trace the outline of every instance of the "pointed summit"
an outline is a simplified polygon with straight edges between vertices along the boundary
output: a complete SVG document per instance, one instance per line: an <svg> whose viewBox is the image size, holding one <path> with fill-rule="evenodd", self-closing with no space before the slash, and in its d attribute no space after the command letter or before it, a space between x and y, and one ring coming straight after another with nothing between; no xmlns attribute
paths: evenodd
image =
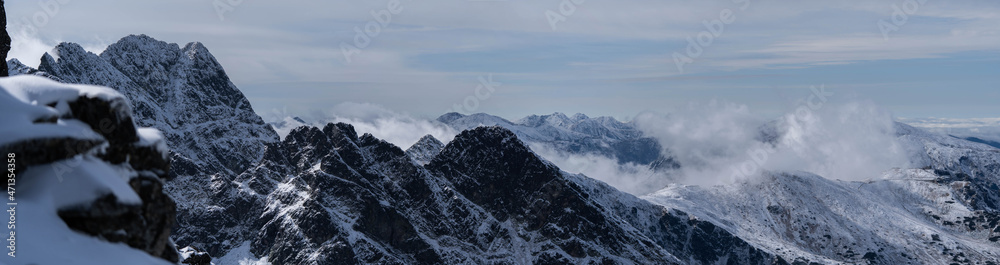
<svg viewBox="0 0 1000 265"><path fill-rule="evenodd" d="M265 143L278 141L278 135L254 112L245 96L229 79L224 70L204 46L196 43L189 44L182 49L176 44L160 41L145 35L130 35L111 45L99 55L88 52L76 43L62 43L43 56L38 70L52 75L68 83L97 85L110 87L125 95L129 99L138 125L160 129L173 150L174 170L170 173L180 175L194 175L205 172L223 172L237 175L259 159Z"/></svg>
<svg viewBox="0 0 1000 265"><path fill-rule="evenodd" d="M406 150L406 154L412 158L416 162L421 165L426 165L444 148L444 144L433 136L429 134L424 136L409 148Z"/></svg>

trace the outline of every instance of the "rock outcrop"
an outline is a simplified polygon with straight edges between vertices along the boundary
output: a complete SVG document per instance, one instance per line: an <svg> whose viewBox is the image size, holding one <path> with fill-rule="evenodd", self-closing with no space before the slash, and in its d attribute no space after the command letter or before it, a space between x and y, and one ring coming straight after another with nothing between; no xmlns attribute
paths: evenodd
<svg viewBox="0 0 1000 265"><path fill-rule="evenodd" d="M3 0L0 0L0 56L6 60L8 53L11 48L11 39L6 29L7 27L7 20L5 8ZM9 76L8 69L6 64L0 64L0 77L4 77Z"/></svg>
<svg viewBox="0 0 1000 265"><path fill-rule="evenodd" d="M10 190L11 198L29 212L18 215L57 216L68 228L111 244L120 243L172 263L178 262L178 253L170 237L176 215L175 202L161 189L169 171L168 149L161 135L155 129L139 128L135 125L127 99L109 88L67 85L36 76L18 76L0 79L0 100L4 106L0 112L1 129L0 152L16 161L17 185L9 186L23 192L13 195L15 190ZM60 250L36 256L36 249L26 249L28 256L19 261L35 261L39 264L54 264L42 261L60 257ZM45 242L45 237L24 238L25 249L35 244L57 247L64 242ZM17 233L28 236L52 231L37 230L30 224L25 224ZM73 257L85 262L97 256ZM48 201L56 202L51 209L45 206ZM75 183L80 187L71 187L63 181ZM115 255L118 253L92 253L96 255ZM55 183L45 179L54 177L59 179ZM25 222L45 222L33 218Z"/></svg>

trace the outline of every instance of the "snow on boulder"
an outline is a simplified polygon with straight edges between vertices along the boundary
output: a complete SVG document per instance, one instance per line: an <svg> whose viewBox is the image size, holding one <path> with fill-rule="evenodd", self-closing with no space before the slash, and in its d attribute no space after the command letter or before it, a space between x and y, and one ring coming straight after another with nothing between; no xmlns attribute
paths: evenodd
<svg viewBox="0 0 1000 265"><path fill-rule="evenodd" d="M175 202L162 191L163 181L169 171L168 148L158 130L135 127L129 101L113 89L96 86L63 84L40 76L22 75L14 77L0 78L0 153L7 158L9 175L6 201L11 222L6 234L15 236L7 243L12 246L0 260L0 264L173 264L178 262L178 252L169 237L175 223L176 209Z"/></svg>

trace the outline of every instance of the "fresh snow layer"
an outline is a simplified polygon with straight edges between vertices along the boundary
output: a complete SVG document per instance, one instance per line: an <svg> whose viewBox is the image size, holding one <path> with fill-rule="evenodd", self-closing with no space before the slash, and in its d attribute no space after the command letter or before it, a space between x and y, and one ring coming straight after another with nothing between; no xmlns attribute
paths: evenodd
<svg viewBox="0 0 1000 265"><path fill-rule="evenodd" d="M0 124L4 125L0 130L0 146L28 139L55 138L102 139L101 136L91 131L88 125L80 123L34 123L40 120L49 120L64 115L68 112L67 102L75 100L81 96L109 99L118 99L123 97L112 89L86 85L70 85L59 83L43 77L26 75L12 77L0 78ZM54 103L55 107L46 106Z"/></svg>
<svg viewBox="0 0 1000 265"><path fill-rule="evenodd" d="M110 165L96 157L92 151L46 165L36 165L23 170L17 179L13 196L15 205L7 205L8 209L14 207L16 222L13 231L17 238L15 256L3 255L0 264L36 264L40 265L61 264L170 264L163 260L121 243L111 243L95 237L71 230L58 215L58 210L88 205L97 199L110 194L115 196L119 203L136 205L141 204L141 199L127 183L128 174L120 167ZM93 132L88 125L76 120L54 119L69 114L68 103L81 97L98 98L112 102L127 103L120 94L108 88L84 85L69 85L56 82L43 77L22 75L14 77L0 78L0 125L0 146L30 139L65 138L104 140L101 136ZM143 143L162 144L162 139L154 130L141 131ZM56 120L55 123L35 123L36 120ZM119 106L118 111L128 111L128 106Z"/></svg>
<svg viewBox="0 0 1000 265"><path fill-rule="evenodd" d="M213 258L212 263L214 265L269 265L271 264L266 257L260 258L256 258L255 255L250 252L250 242L248 241L243 243L238 247L231 250L224 256L217 258Z"/></svg>
<svg viewBox="0 0 1000 265"><path fill-rule="evenodd" d="M117 264L171 264L166 261L120 243L110 243L101 239L71 230L56 214L59 208L87 203L104 194L113 193L123 203L140 203L140 199L113 170L110 166L94 157L79 157L74 159L60 161L52 164L32 167L20 176L18 186L23 187L16 192L16 226L14 230L17 236L17 248L16 257L3 255L0 262L12 265L23 264L53 265L64 264L94 265ZM62 176L57 172L65 172Z"/></svg>
<svg viewBox="0 0 1000 265"><path fill-rule="evenodd" d="M154 146L156 150L160 152L162 158L165 160L169 157L169 150L162 134L158 129L152 128L138 128L137 132L139 140L136 144L138 146Z"/></svg>
<svg viewBox="0 0 1000 265"><path fill-rule="evenodd" d="M972 161L978 166L1000 164L1000 151L985 145L927 132L897 123L896 130L899 141L908 151L915 169L892 169L881 173L880 177L865 181L849 181L833 180L806 172L763 172L758 176L727 185L705 186L673 185L641 198L666 207L681 210L715 223L760 248L785 257L802 257L829 264L858 262L860 257L870 252L902 264L911 260L899 258L906 254L921 261L950 260L957 251L980 260L1000 256L1000 246L988 240L991 236L988 231L966 231L961 226L951 227L938 224L943 221L956 222L975 217L977 213L958 196L952 186L968 182L940 183L934 169L964 167L953 163L965 160ZM997 178L996 170L984 173L990 178Z"/></svg>

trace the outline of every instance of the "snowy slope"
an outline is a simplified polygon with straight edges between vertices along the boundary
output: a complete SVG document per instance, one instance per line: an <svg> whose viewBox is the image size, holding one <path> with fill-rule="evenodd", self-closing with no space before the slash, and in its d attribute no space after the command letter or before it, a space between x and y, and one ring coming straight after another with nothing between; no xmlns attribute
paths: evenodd
<svg viewBox="0 0 1000 265"><path fill-rule="evenodd" d="M675 185L643 198L670 208L682 210L718 224L762 249L781 255L790 261L798 259L826 263L924 264L947 261L962 264L985 264L1000 262L1000 216L997 202L1000 195L1000 150L988 146L925 132L897 123L898 138L912 147L914 160L923 162L915 169L897 169L883 173L882 178L864 182L836 181L804 172L767 172L761 177L730 185L708 187Z"/></svg>

